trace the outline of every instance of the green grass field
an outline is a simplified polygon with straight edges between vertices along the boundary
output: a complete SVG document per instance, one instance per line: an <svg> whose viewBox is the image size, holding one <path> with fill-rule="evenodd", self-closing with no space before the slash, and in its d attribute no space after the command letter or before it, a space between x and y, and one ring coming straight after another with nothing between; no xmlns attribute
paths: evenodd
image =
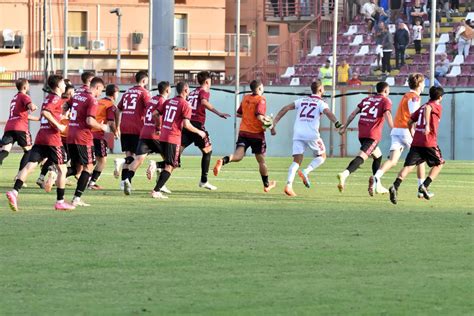
<svg viewBox="0 0 474 316"><path fill-rule="evenodd" d="M9 156L0 169L0 314L67 315L71 314L100 315L170 314L237 315L321 314L328 315L473 315L474 214L474 162L449 161L431 189L437 195L430 201L416 199L416 174L401 184L399 205L392 205L386 196L368 197L367 182L370 171L369 162L350 177L345 194L338 193L336 175L351 159L330 159L311 175L313 187L307 190L298 180L295 186L298 197L289 199L282 193L290 158L268 158L270 177L278 181L277 189L264 195L254 157L248 157L241 163L225 166L219 178L211 177L212 183L220 188L215 192L203 191L196 186L199 180L199 158L183 157L183 168L174 173L168 184L173 193L168 200L152 200L148 193L155 184L145 179L145 168L138 170L132 196L123 196L109 166L99 183L108 189L85 193L84 200L93 205L67 213L52 211L56 193L45 194L34 185L38 172L31 176L20 196L20 212L14 213L9 210L4 192L10 189L20 155ZM384 177L387 188L395 177L395 169ZM74 188L68 187L66 194L70 199Z"/></svg>

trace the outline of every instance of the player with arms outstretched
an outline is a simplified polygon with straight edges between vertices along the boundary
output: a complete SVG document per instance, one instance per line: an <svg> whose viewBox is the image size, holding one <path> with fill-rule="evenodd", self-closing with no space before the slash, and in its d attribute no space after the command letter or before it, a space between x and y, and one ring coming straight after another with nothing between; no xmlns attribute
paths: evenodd
<svg viewBox="0 0 474 316"><path fill-rule="evenodd" d="M444 91L441 87L436 87L432 86L429 92L430 96L430 100L411 115L409 122L410 131L413 133L413 126L414 128L413 141L409 152L406 158L403 169L399 172L398 176L393 184L389 189L390 196L390 200L393 204L397 204L398 200L398 190L402 182L408 174L412 171L414 167L426 162L431 168L428 176L420 186L419 184L418 192L427 200L431 199L434 195L428 189L433 180L438 176L445 162L443 158L437 142L438 131L442 113L442 108L441 103Z"/></svg>
<svg viewBox="0 0 474 316"><path fill-rule="evenodd" d="M379 82L376 86L377 95L367 97L362 100L348 118L346 123L339 133L343 134L356 116L360 114L358 126L359 134L359 140L361 145L359 154L353 159L345 170L337 175L339 181L338 188L341 193L344 190L347 177L358 169L370 156L373 158L372 169L373 176L380 167L382 160L382 154L378 144L382 137L382 133L384 122L386 119L391 129L393 126L391 111L392 104L388 96L390 92L389 85L385 82ZM369 193L373 187L373 183L369 182Z"/></svg>
<svg viewBox="0 0 474 316"><path fill-rule="evenodd" d="M316 80L311 85L312 96L301 98L290 104L282 108L274 119L274 125L271 131L272 135L276 135L276 129L277 124L280 120L288 111L296 109L297 112L293 132L293 162L290 166L288 172L287 183L284 190L285 194L292 197L297 195L293 189L293 182L297 172L306 187L309 188L311 185L309 178L309 173L323 164L326 158L326 152L324 142L320 136L319 129L321 116L325 114L336 127L341 129L342 125L336 118L329 108L327 103L322 98L324 91L324 87L320 80ZM301 164L303 160L304 152L308 147L312 150L314 158L308 166L304 170L299 170Z"/></svg>
<svg viewBox="0 0 474 316"><path fill-rule="evenodd" d="M263 95L264 91L264 86L260 80L253 80L250 84L251 94L246 95L243 99L237 112L237 117L242 117L236 148L233 154L224 157L218 160L213 170L215 176L217 176L223 166L231 162L238 162L242 160L245 155L246 150L251 147L259 166L260 173L264 187L264 192L268 192L276 186L276 181L269 181L268 170L265 160L266 145L265 136L265 129L264 124L270 126L268 117L266 117L266 100Z"/></svg>

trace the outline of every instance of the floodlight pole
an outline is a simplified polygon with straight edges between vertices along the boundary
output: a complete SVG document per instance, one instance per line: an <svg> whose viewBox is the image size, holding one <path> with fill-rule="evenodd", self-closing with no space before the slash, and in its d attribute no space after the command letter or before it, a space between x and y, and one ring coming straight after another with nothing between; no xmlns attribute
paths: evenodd
<svg viewBox="0 0 474 316"><path fill-rule="evenodd" d="M436 36L435 38L436 30L436 9L437 5L436 1L431 1L431 17L430 26L431 30L430 39L430 86L434 86L435 72L435 46Z"/></svg>
<svg viewBox="0 0 474 316"><path fill-rule="evenodd" d="M153 86L152 61L153 46L152 48L153 42L153 12L153 1L155 0L149 0L149 29L148 50L148 73L149 81L148 88L151 92Z"/></svg>
<svg viewBox="0 0 474 316"><path fill-rule="evenodd" d="M120 8L116 8L109 11L109 12L117 15L118 19L118 24L117 29L118 27L117 36L117 60L116 71L117 83L120 84L121 82L121 19L122 13Z"/></svg>
<svg viewBox="0 0 474 316"><path fill-rule="evenodd" d="M332 60L332 82L331 105L331 111L335 114L336 102L335 96L336 94L336 79L337 71L336 73L337 67L337 45L338 23L338 12L339 0L334 0L333 17L333 27ZM330 123L330 136L329 134L330 140L330 146L329 155L332 157L334 153L334 131L332 126Z"/></svg>
<svg viewBox="0 0 474 316"><path fill-rule="evenodd" d="M47 50L47 29L46 24L47 20L46 16L47 8L47 0L43 0L43 59L44 77L44 81L45 85L46 85L48 74L47 63L47 59L48 57L46 52Z"/></svg>
<svg viewBox="0 0 474 316"><path fill-rule="evenodd" d="M64 39L63 47L64 45L63 52L63 74L64 78L67 78L68 74L68 40L67 42L68 36L67 37L68 31L68 0L64 0L64 19L63 17L64 25L64 36L63 41Z"/></svg>
<svg viewBox="0 0 474 316"><path fill-rule="evenodd" d="M240 20L241 0L236 0L236 29L235 52L235 93L234 98L235 96L235 106L234 113L236 112L239 106L240 100L240 42ZM237 118L234 114L234 143L236 142L237 134Z"/></svg>

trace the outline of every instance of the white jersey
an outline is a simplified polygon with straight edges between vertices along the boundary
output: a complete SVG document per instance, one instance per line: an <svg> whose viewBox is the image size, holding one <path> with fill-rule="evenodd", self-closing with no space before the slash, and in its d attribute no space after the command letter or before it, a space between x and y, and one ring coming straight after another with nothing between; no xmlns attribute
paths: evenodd
<svg viewBox="0 0 474 316"><path fill-rule="evenodd" d="M310 97L306 97L299 99L294 102L296 111L297 111L294 126L293 140L314 140L320 138L319 128L320 126L320 119L322 114L324 110L329 108L327 103L320 98L319 96L315 95L311 95Z"/></svg>

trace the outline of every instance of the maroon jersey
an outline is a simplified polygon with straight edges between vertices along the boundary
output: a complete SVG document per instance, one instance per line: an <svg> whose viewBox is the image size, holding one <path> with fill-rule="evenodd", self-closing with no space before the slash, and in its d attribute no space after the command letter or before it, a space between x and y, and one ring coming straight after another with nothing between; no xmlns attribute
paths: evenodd
<svg viewBox="0 0 474 316"><path fill-rule="evenodd" d="M69 123L68 144L75 144L80 145L93 146L93 136L91 128L86 121L89 116L95 118L97 112L98 102L89 91L74 95L70 102L72 105L70 110L71 112Z"/></svg>
<svg viewBox="0 0 474 316"><path fill-rule="evenodd" d="M187 100L190 105L192 110L192 114L191 121L199 122L203 125L205 124L206 116L206 107L202 104L202 100L209 100L211 94L201 87L194 89L188 96Z"/></svg>
<svg viewBox="0 0 474 316"><path fill-rule="evenodd" d="M154 111L161 107L165 101L164 96L158 95L151 99L147 104L145 117L144 120L144 125L141 131L140 139L150 139L159 140L159 135L156 135L156 131L161 128L156 126L155 118L153 116Z"/></svg>
<svg viewBox="0 0 474 316"><path fill-rule="evenodd" d="M42 115L40 121L40 129L36 137L35 142L36 145L42 145L53 146L58 147L63 146L60 133L58 129L54 126ZM53 93L49 93L46 97L42 105L41 111L47 111L51 113L56 121L60 122L61 118L63 101L62 101L61 97Z"/></svg>
<svg viewBox="0 0 474 316"><path fill-rule="evenodd" d="M415 132L414 137L412 142L412 146L421 147L437 147L437 135L442 112L441 104L437 103L438 102L429 101L412 114L411 119L414 122L416 122L415 128ZM425 115L426 107L431 105L430 122L430 132L427 136L424 133L426 126Z"/></svg>
<svg viewBox="0 0 474 316"><path fill-rule="evenodd" d="M23 93L19 92L13 98L10 104L9 118L7 122L5 127L5 131L23 131L27 132L29 130L28 125L28 105L32 103L31 98L27 95Z"/></svg>
<svg viewBox="0 0 474 316"><path fill-rule="evenodd" d="M75 89L74 93L80 94L81 93L88 92L89 90L89 86L85 85L83 85L80 87Z"/></svg>
<svg viewBox="0 0 474 316"><path fill-rule="evenodd" d="M186 100L179 96L174 98L167 100L160 105L157 110L162 116L162 124L160 136L160 142L165 142L173 144L180 145L181 143L181 137L184 119L190 119L192 114L192 110L190 106Z"/></svg>
<svg viewBox="0 0 474 316"><path fill-rule="evenodd" d="M359 131L359 138L369 138L377 141L381 141L383 127L384 123L384 113L387 111L391 111L392 103L389 99L381 95L374 95L376 96L371 96L364 99L357 105L360 110L360 115L358 127Z"/></svg>
<svg viewBox="0 0 474 316"><path fill-rule="evenodd" d="M118 109L122 112L122 116L120 129L122 134L127 134L140 135L141 130L143 126L143 120L145 113L146 105L151 97L148 91L144 88L140 86L135 86L127 90L127 91L122 97L118 105Z"/></svg>

